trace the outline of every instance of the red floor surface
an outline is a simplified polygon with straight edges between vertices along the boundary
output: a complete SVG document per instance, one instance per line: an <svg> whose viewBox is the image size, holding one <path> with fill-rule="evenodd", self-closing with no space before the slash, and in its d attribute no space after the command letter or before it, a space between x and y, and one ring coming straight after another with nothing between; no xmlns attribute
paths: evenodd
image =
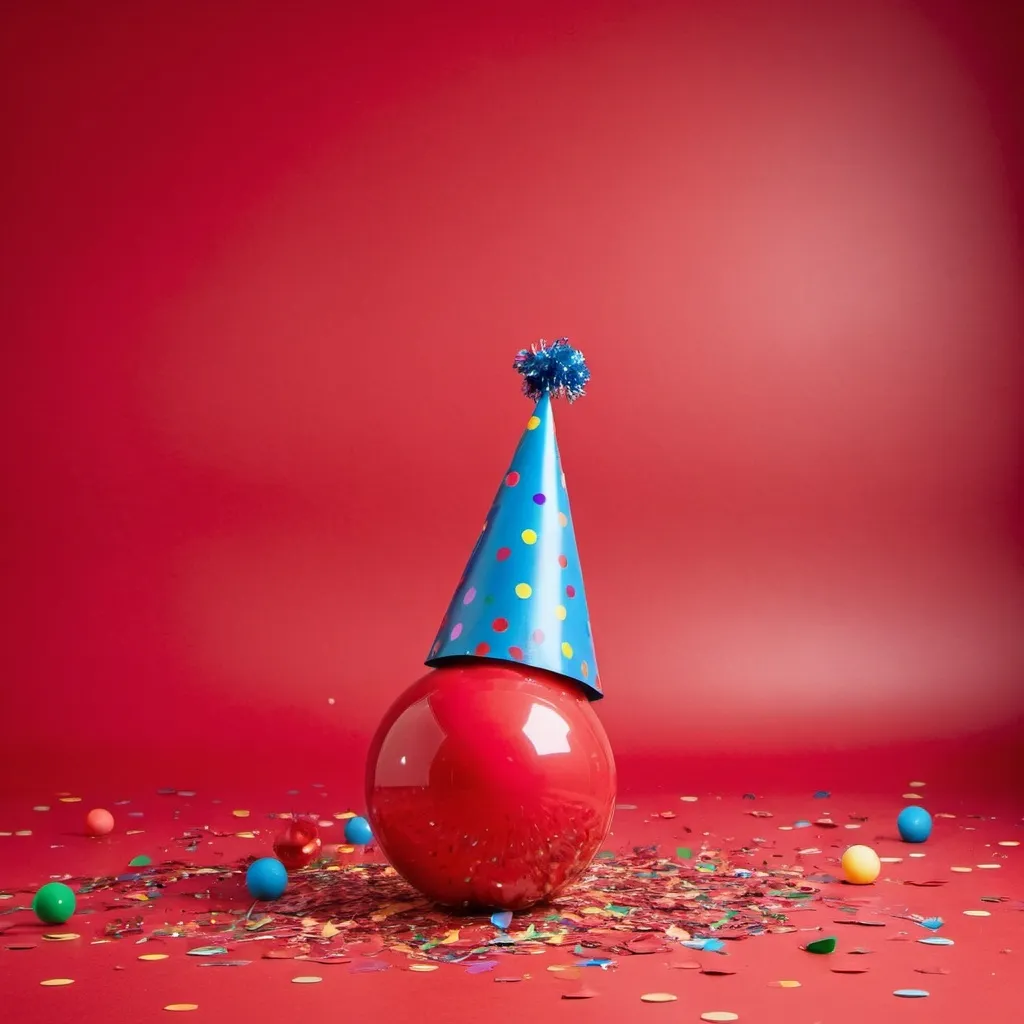
<svg viewBox="0 0 1024 1024"><path fill-rule="evenodd" d="M276 941L242 943L215 933L162 939L153 930L219 909L223 920L248 907L239 876L214 878L209 900L187 895L204 886L171 885L149 904L123 899L106 911L97 893L79 898L79 912L65 927L42 926L26 911L31 889L54 877L120 874L135 855L148 854L155 864L176 858L222 869L242 857L267 854L278 825L267 815L292 810L336 821L323 832L329 844L340 839L341 822L332 816L350 809L327 785L296 784L299 793L224 786L199 789L194 796L162 795L128 781L115 792L77 791L82 802L65 802L56 792L4 797L0 809L0 978L5 1020L146 1022L167 1019L167 1004L196 1004L196 1020L273 1021L338 1018L436 1022L481 1020L696 1021L707 1011L729 1011L748 1024L847 1024L979 1019L1005 1022L1020 1019L1019 965L1024 954L1024 857L1021 803L1013 794L974 792L921 778L922 787L896 779L889 792L762 792L754 778L745 790L620 793L615 825L604 849L625 855L635 846L659 845L659 855L675 862L681 845L716 858L753 845L754 857L731 856L731 867L800 870L815 893L810 901L789 901L783 932L727 941L719 952L695 951L670 938L665 953L617 955L590 948L585 955L614 961L606 967L579 967L580 981L567 981L557 967L581 964L571 945L542 945L537 956L496 954L497 966L480 974L468 974L466 963L445 963L432 972L410 971L411 957L342 943L343 935L331 937L322 951L348 950L349 963L325 964L262 957ZM851 843L866 843L897 862L884 864L880 880L867 888L808 879L840 872L838 858ZM932 837L920 847L904 843L896 836L895 817L911 792L936 816ZM104 804L117 814L118 828L109 838L90 839L81 834L84 812ZM254 838L205 838L190 855L171 840L204 825L216 833L254 832ZM142 915L143 932L100 942L106 921ZM249 959L245 966L208 969L215 957L186 956L186 950L210 943L227 946L220 959ZM800 947L828 935L839 941L832 955L813 955ZM359 973L352 968L372 960L391 964L385 972ZM594 997L575 1001L561 997L584 984ZM645 1003L645 993L671 993L675 1002ZM897 989L926 989L927 998L899 998ZM320 984L291 985L294 976L322 977ZM792 827L828 817L837 827ZM44 987L40 982L56 978L74 979L65 987ZM953 945L922 944L931 935L953 940ZM373 858L342 854L345 867ZM168 953L166 960L139 961L140 954ZM850 920L879 920L883 926L859 927ZM919 923L919 919L943 918L936 930ZM60 932L77 936L64 942L43 938ZM484 918L475 920L491 935L497 932ZM696 960L702 969L672 969Z"/></svg>

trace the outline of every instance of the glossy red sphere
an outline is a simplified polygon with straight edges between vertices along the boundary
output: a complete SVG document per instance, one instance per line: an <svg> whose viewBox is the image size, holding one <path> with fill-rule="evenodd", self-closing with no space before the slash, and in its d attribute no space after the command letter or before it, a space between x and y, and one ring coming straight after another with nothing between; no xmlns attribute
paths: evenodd
<svg viewBox="0 0 1024 1024"><path fill-rule="evenodd" d="M530 668L480 661L436 669L417 681L389 708L372 742L368 759L366 789L368 814L376 840L396 871L422 893L440 905L465 909L523 909L558 893L583 874L607 836L614 808L616 781L614 760L604 728L582 689L570 680Z"/></svg>
<svg viewBox="0 0 1024 1024"><path fill-rule="evenodd" d="M276 837L273 848L275 855L289 871L298 870L310 864L321 851L322 843L316 823L307 819L295 819L289 823L283 832Z"/></svg>

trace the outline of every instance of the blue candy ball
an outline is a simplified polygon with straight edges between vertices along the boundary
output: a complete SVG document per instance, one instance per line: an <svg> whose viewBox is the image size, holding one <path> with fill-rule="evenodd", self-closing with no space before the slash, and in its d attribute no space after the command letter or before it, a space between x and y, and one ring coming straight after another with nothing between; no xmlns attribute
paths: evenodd
<svg viewBox="0 0 1024 1024"><path fill-rule="evenodd" d="M922 843L929 838L932 828L932 817L924 808L914 805L904 807L897 819L897 826L901 837L904 841L914 843Z"/></svg>
<svg viewBox="0 0 1024 1024"><path fill-rule="evenodd" d="M273 900L279 898L285 891L288 879L287 871L283 864L275 858L267 857L254 861L249 867L246 873L246 885L251 896L258 900Z"/></svg>
<svg viewBox="0 0 1024 1024"><path fill-rule="evenodd" d="M351 845L366 846L371 842L373 837L371 828L367 820L363 817L355 817L348 820L345 825L344 834L346 842Z"/></svg>

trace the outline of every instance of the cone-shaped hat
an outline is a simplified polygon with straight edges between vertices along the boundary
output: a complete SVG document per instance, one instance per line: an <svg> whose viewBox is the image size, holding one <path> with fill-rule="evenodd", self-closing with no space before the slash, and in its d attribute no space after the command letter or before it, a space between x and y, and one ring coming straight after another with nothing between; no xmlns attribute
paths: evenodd
<svg viewBox="0 0 1024 1024"><path fill-rule="evenodd" d="M435 668L452 659L480 658L524 664L569 677L582 685L592 701L603 696L595 658L586 594L552 414L552 398L562 396L571 402L582 395L590 376L582 355L562 338L548 346L544 342L517 355L514 366L524 377L524 393L537 403L493 502L484 525L425 664Z"/></svg>

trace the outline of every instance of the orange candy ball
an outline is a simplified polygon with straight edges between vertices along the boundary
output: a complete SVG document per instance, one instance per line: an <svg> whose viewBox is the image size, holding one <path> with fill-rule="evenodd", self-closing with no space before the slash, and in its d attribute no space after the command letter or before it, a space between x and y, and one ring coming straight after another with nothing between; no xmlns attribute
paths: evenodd
<svg viewBox="0 0 1024 1024"><path fill-rule="evenodd" d="M115 822L112 814L106 810L99 807L88 812L85 819L86 833L92 836L103 836L108 834L113 831Z"/></svg>
<svg viewBox="0 0 1024 1024"><path fill-rule="evenodd" d="M872 884L880 874L881 866L880 860L876 852L869 847L862 845L850 846L842 856L842 867L847 881L853 884Z"/></svg>

